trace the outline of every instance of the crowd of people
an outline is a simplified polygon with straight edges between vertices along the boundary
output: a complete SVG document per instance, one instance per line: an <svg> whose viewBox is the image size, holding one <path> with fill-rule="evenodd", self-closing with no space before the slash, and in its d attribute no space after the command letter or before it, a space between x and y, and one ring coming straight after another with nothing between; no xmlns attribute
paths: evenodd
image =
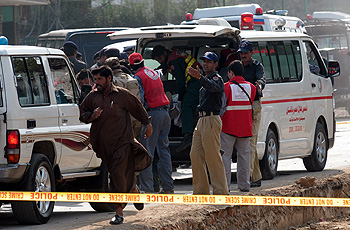
<svg viewBox="0 0 350 230"><path fill-rule="evenodd" d="M178 106L181 110L183 142L175 151L179 152L189 149L193 176L193 194L210 195L208 171L214 195L228 195L231 189L231 161L233 149L237 149L237 184L240 192L249 192L250 187L260 187L262 178L256 149L257 137L261 116L261 98L266 81L262 64L253 58L253 44L244 39L236 49L232 45L220 53L220 60L216 52L207 52L201 57L202 65L193 57L180 50L168 50L163 46L154 46L151 57L160 63L160 67L154 70L145 66L144 59L140 53L134 52L134 47L127 47L121 52L116 48L103 49L94 55L95 64L88 69L85 63L77 58L78 48L74 42L65 42L63 50L68 57L85 98L80 105L80 121L91 124L90 139L93 149L110 174L110 191L118 193L150 193L159 192L156 185L159 179L161 189L160 194L174 194L174 186L172 176L172 164L168 138L171 126L171 119L169 115L170 99L164 91L162 80L163 74L171 73L176 78L178 98ZM126 204L118 204L115 216L111 219L110 224L123 224L123 210ZM143 204L135 203L135 209L143 210ZM226 70L220 75L217 70L219 66ZM89 91L83 91L84 85L90 85ZM195 117L199 117L197 122Z"/></svg>

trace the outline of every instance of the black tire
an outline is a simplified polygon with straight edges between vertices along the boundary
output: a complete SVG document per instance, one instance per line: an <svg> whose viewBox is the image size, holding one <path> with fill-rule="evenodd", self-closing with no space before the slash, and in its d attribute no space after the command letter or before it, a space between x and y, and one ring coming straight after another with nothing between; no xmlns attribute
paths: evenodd
<svg viewBox="0 0 350 230"><path fill-rule="evenodd" d="M259 163L262 176L262 179L267 180L273 179L276 175L277 173L278 161L279 149L278 142L276 136L276 135L273 130L269 128L267 133L266 140L264 156L262 160Z"/></svg>
<svg viewBox="0 0 350 230"><path fill-rule="evenodd" d="M316 128L313 147L313 150L310 157L303 158L303 162L305 167L309 172L322 171L324 168L326 164L328 151L328 146L327 135L325 130L322 124L318 123L317 122Z"/></svg>
<svg viewBox="0 0 350 230"><path fill-rule="evenodd" d="M21 185L21 190L27 191L44 192L51 192L55 191L55 180L54 175L52 171L52 167L47 157L43 155L39 154L34 154L30 162L30 167L28 171L24 180ZM18 201L16 202L11 202L13 213L17 221L21 224L43 224L47 223L51 216L53 212L54 202L50 201Z"/></svg>
<svg viewBox="0 0 350 230"><path fill-rule="evenodd" d="M94 183L98 189L95 189L91 192L110 192L109 181L109 174L107 168L103 165L101 165L100 170L100 174L99 176L94 178ZM90 205L95 211L100 212L115 212L117 209L118 204L116 203L107 203L93 202L89 202Z"/></svg>

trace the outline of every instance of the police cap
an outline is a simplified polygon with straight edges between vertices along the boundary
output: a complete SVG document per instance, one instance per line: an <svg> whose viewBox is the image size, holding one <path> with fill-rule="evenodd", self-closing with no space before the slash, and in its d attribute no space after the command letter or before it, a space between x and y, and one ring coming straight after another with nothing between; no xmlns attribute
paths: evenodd
<svg viewBox="0 0 350 230"><path fill-rule="evenodd" d="M77 44L72 41L66 41L63 46L64 47L70 47L76 49L78 49L78 46L76 45Z"/></svg>
<svg viewBox="0 0 350 230"><path fill-rule="evenodd" d="M253 47L252 43L251 43L247 40L242 40L240 44L239 49L238 48L237 52L248 53L248 51L253 51Z"/></svg>
<svg viewBox="0 0 350 230"><path fill-rule="evenodd" d="M118 58L120 57L120 53L119 49L115 48L109 48L104 51L105 55L107 58L112 57L118 57Z"/></svg>

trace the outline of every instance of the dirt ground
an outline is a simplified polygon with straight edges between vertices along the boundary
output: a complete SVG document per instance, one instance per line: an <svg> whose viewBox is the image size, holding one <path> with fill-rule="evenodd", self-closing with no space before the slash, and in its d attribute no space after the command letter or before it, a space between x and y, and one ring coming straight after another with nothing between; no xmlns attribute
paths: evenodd
<svg viewBox="0 0 350 230"><path fill-rule="evenodd" d="M288 230L335 230L337 229L346 230L350 229L350 213L347 214L349 215L337 217L333 217L325 220L326 219L320 218L321 219L317 222L314 222L308 223L304 226L298 227L293 227Z"/></svg>
<svg viewBox="0 0 350 230"><path fill-rule="evenodd" d="M126 217L125 223L117 229L151 229L168 230L179 229L184 230L201 229L205 230L218 229L282 229L297 230L316 229L320 230L327 229L350 229L350 208L316 207L282 207L260 206L223 206L201 205L165 205L148 208L146 213L142 211L133 216ZM318 180L306 177L304 180L293 185L277 188L262 192L255 195L313 197L323 197L346 198L350 198L350 174L346 173L336 176ZM103 224L103 229L114 229L114 227ZM96 229L100 229L100 225L96 223ZM249 195L254 195L250 192Z"/></svg>

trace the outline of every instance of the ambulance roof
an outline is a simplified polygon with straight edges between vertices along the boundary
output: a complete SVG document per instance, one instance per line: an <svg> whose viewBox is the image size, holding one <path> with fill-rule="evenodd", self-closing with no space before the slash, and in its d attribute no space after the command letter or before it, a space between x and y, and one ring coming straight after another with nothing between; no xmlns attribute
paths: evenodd
<svg viewBox="0 0 350 230"><path fill-rule="evenodd" d="M223 7L203 8L199 8L194 11L193 19L207 18L214 17L223 17L237 15L241 16L240 15L247 12L254 14L256 13L256 9L261 7L257 4L239 4L241 5L227 6Z"/></svg>
<svg viewBox="0 0 350 230"><path fill-rule="evenodd" d="M309 38L311 37L307 35L302 33L286 32L282 32L264 31L244 30L242 30L240 34L243 40L244 39L251 40L249 39L256 40L262 38L266 39L270 38L272 39L276 39L297 38Z"/></svg>

